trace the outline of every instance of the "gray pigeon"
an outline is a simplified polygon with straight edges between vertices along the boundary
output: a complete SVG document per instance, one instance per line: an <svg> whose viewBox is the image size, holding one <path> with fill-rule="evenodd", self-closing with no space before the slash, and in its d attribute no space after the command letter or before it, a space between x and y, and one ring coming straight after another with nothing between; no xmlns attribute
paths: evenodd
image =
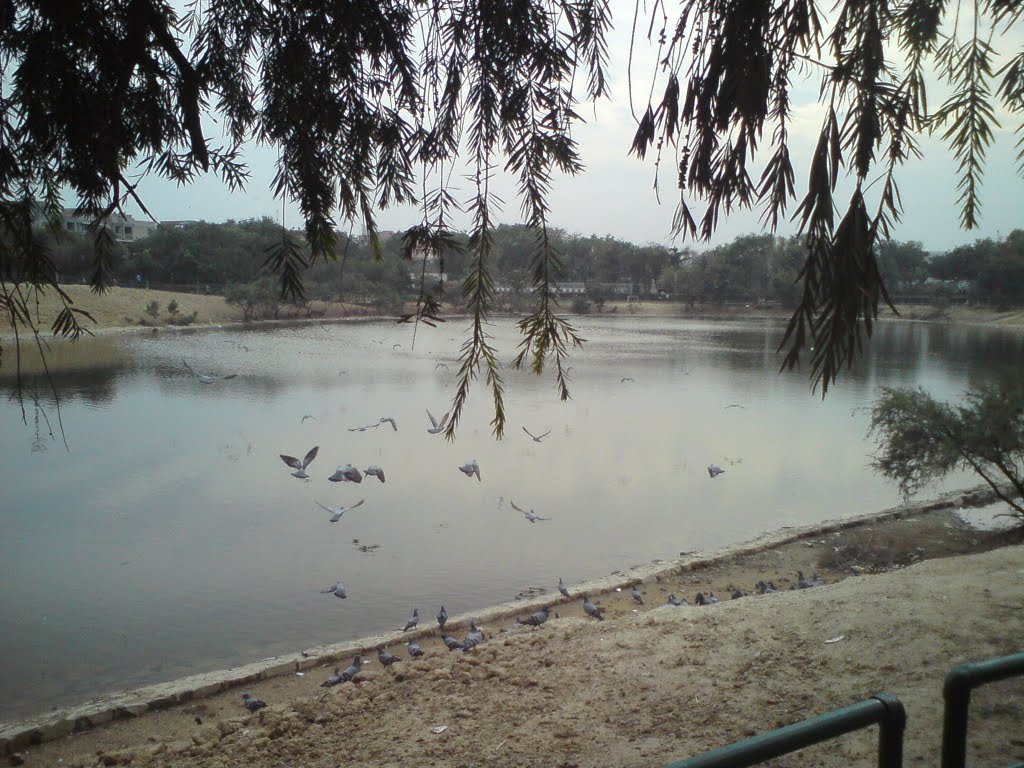
<svg viewBox="0 0 1024 768"><path fill-rule="evenodd" d="M642 596L635 585L630 589L630 595L634 602L640 605L644 605L644 601Z"/></svg>
<svg viewBox="0 0 1024 768"><path fill-rule="evenodd" d="M349 482L362 483L362 474L357 468L350 464L346 464L337 467L335 471L328 479L332 482Z"/></svg>
<svg viewBox="0 0 1024 768"><path fill-rule="evenodd" d="M433 427L427 429L428 433L433 434L437 434L443 432L447 424L449 414L445 413L440 422L434 418L427 408L427 414Z"/></svg>
<svg viewBox="0 0 1024 768"><path fill-rule="evenodd" d="M670 594L667 600L667 604L677 607L689 605L688 601L684 598L681 599L676 597L674 594Z"/></svg>
<svg viewBox="0 0 1024 768"><path fill-rule="evenodd" d="M468 650L477 645L482 644L485 640L483 632L477 628L475 622L471 621L470 630L463 644L463 649Z"/></svg>
<svg viewBox="0 0 1024 768"><path fill-rule="evenodd" d="M438 614L437 615L437 622L440 628L443 629L448 619L448 615L443 605L442 605Z"/></svg>
<svg viewBox="0 0 1024 768"><path fill-rule="evenodd" d="M362 499L357 502L347 507L342 506L334 507L329 507L322 504L318 501L315 501L316 504L326 511L330 512L331 514L330 522L335 523L341 519L344 513L360 506L364 503L365 499Z"/></svg>
<svg viewBox="0 0 1024 768"><path fill-rule="evenodd" d="M381 417L379 424L388 423L392 426L393 430L397 432L397 425L396 420L392 417Z"/></svg>
<svg viewBox="0 0 1024 768"><path fill-rule="evenodd" d="M539 626L547 621L549 617L549 608L546 606L534 613L525 619L516 618L516 623L523 625Z"/></svg>
<svg viewBox="0 0 1024 768"><path fill-rule="evenodd" d="M756 587L759 594L770 594L778 591L773 582L770 581L766 582L762 580L757 582Z"/></svg>
<svg viewBox="0 0 1024 768"><path fill-rule="evenodd" d="M361 669L362 660L360 655L356 654L353 659L353 663L342 672L341 677L341 682L352 681L356 675L358 675Z"/></svg>
<svg viewBox="0 0 1024 768"><path fill-rule="evenodd" d="M333 594L337 597L343 599L348 597L343 583L339 581L333 585L323 589L319 592L326 594L328 593Z"/></svg>
<svg viewBox="0 0 1024 768"><path fill-rule="evenodd" d="M459 470L469 477L476 476L479 482L481 481L480 468L476 459L472 459L459 467Z"/></svg>
<svg viewBox="0 0 1024 768"><path fill-rule="evenodd" d="M814 574L810 580L805 578L802 571L798 571L798 588L803 589L824 585L825 583L823 580L819 579L817 573Z"/></svg>
<svg viewBox="0 0 1024 768"><path fill-rule="evenodd" d="M452 651L463 648L463 643L451 636L446 634L442 634L441 639L449 650Z"/></svg>
<svg viewBox="0 0 1024 768"><path fill-rule="evenodd" d="M720 602L710 591L706 597L702 592L698 592L695 597L695 605L699 606L710 605Z"/></svg>
<svg viewBox="0 0 1024 768"><path fill-rule="evenodd" d="M713 479L719 475L725 472L725 470L714 464L712 464L707 467L709 477Z"/></svg>
<svg viewBox="0 0 1024 768"><path fill-rule="evenodd" d="M737 588L732 590L731 599L738 599L747 596L747 593Z"/></svg>
<svg viewBox="0 0 1024 768"><path fill-rule="evenodd" d="M243 704L246 709L252 713L254 713L267 706L265 702L247 693L242 693Z"/></svg>
<svg viewBox="0 0 1024 768"><path fill-rule="evenodd" d="M423 655L423 651L421 647L414 641L408 641L407 646L408 652L411 658L417 658Z"/></svg>
<svg viewBox="0 0 1024 768"><path fill-rule="evenodd" d="M336 667L333 672L325 681L320 684L320 687L332 687L341 683L344 679L340 671L340 668Z"/></svg>
<svg viewBox="0 0 1024 768"><path fill-rule="evenodd" d="M318 453L318 445L309 450L302 461L294 457L287 455L281 454L280 457L286 465L296 470L290 474L297 478L304 479L309 477L305 470L308 466L316 457Z"/></svg>
<svg viewBox="0 0 1024 768"><path fill-rule="evenodd" d="M365 475L370 476L376 476L382 484L385 482L385 476L384 471L380 466L373 465L365 470Z"/></svg>
<svg viewBox="0 0 1024 768"><path fill-rule="evenodd" d="M401 661L401 659L387 651L386 647L378 649L378 659L384 667L388 667L397 662Z"/></svg>
<svg viewBox="0 0 1024 768"><path fill-rule="evenodd" d="M583 598L583 607L584 611L587 615L600 621L604 620L600 609L594 603L590 601L588 596L584 593Z"/></svg>
<svg viewBox="0 0 1024 768"><path fill-rule="evenodd" d="M570 594L565 584L561 577L559 577L558 587L558 591L564 596L568 598Z"/></svg>
<svg viewBox="0 0 1024 768"><path fill-rule="evenodd" d="M407 631L415 628L418 624L419 617L418 616L418 609L414 609L414 610L411 616L404 627L403 631Z"/></svg>

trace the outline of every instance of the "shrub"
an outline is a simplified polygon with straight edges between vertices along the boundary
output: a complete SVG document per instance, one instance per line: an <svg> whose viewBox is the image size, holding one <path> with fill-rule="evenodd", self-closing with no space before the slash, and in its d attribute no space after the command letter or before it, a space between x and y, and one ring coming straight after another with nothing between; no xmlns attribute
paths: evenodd
<svg viewBox="0 0 1024 768"><path fill-rule="evenodd" d="M167 305L166 309L169 314L173 316L177 314L179 310L179 306L178 302L173 298Z"/></svg>
<svg viewBox="0 0 1024 768"><path fill-rule="evenodd" d="M144 312L152 318L157 318L160 308L159 304L156 300L151 300L146 306Z"/></svg>

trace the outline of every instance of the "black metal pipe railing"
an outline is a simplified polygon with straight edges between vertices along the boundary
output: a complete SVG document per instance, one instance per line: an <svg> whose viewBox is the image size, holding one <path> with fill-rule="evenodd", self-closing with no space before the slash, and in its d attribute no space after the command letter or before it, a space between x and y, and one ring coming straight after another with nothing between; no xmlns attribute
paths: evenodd
<svg viewBox="0 0 1024 768"><path fill-rule="evenodd" d="M966 749L969 707L971 694L974 688L1006 678L1024 675L1024 652L982 662L963 664L955 668L946 676L943 689L945 703L941 763L942 768L963 768L966 763Z"/></svg>
<svg viewBox="0 0 1024 768"><path fill-rule="evenodd" d="M764 734L759 735L670 765L664 768L745 768L875 724L879 725L878 762L879 768L901 768L903 757L903 737L906 721L905 709L899 699L885 694L880 694L862 702Z"/></svg>

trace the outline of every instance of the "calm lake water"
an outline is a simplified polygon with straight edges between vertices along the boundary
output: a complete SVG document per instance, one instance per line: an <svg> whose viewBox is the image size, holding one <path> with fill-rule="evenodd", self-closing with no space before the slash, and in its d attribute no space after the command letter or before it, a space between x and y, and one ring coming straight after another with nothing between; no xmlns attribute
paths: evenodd
<svg viewBox="0 0 1024 768"><path fill-rule="evenodd" d="M16 402L0 401L0 559L5 573L0 585L0 718L7 720L77 703L94 695L400 627L414 606L431 618L442 602L453 615L510 599L524 589L601 576L630 565L749 539L766 530L874 511L898 503L897 491L870 472L866 409L883 385L919 385L948 398L1004 369L1024 364L1024 333L939 325L883 324L858 364L822 402L802 373L778 374L779 322L582 318L577 325L589 343L573 356L573 400L559 403L549 377L506 371L509 431L499 443L490 434L491 402L482 388L476 389L454 445L427 433L426 407L440 417L452 396L461 321L420 331L412 352L412 328L388 322L100 338L54 348L52 358L69 448L47 437L45 418L28 404L26 426ZM331 484L326 479L337 464L384 467L387 483ZM307 482L292 478L277 454L302 455L315 444L321 446ZM506 359L512 359L517 338L511 321L492 328ZM183 358L197 370L239 374L231 380L204 386L183 368ZM331 506L366 501L333 526L315 500ZM553 520L532 525L509 507L510 500ZM340 578L350 591L345 602L317 591ZM347 431L392 415L400 428ZM476 457L483 481L465 477L456 467ZM728 471L712 482L704 468L713 461ZM0 382L8 395L13 385L9 357ZM540 445L521 432L524 425L534 433L552 432ZM352 540L379 548L361 553ZM944 487L974 483L959 476Z"/></svg>

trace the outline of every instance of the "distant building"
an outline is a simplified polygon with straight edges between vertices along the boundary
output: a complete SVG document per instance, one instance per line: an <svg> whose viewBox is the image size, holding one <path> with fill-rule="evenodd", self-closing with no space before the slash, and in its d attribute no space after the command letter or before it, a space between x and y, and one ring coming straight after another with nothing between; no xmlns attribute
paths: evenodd
<svg viewBox="0 0 1024 768"><path fill-rule="evenodd" d="M560 282L555 284L555 292L561 295L582 295L586 293L586 284L582 282Z"/></svg>
<svg viewBox="0 0 1024 768"><path fill-rule="evenodd" d="M116 242L126 245L149 236L159 225L149 220L139 220L130 215L125 215L114 213L107 217L105 225L113 234ZM87 215L75 215L75 209L64 209L64 226L67 231L88 236L91 232L90 227L93 221L92 217Z"/></svg>

